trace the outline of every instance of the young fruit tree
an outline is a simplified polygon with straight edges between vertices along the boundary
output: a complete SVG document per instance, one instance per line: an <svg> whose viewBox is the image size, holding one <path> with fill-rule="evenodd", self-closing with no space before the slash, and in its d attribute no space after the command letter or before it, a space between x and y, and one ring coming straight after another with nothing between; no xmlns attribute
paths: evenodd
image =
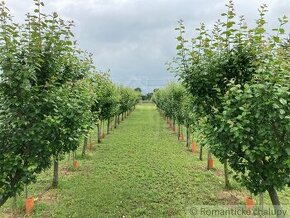
<svg viewBox="0 0 290 218"><path fill-rule="evenodd" d="M177 29L179 31L177 51L177 57L174 61L178 75L186 88L192 95L198 116L206 118L207 124L204 130L210 149L225 165L225 182L228 187L228 163L235 172L235 178L242 182L253 193L268 191L275 209L280 209L278 198L275 190L289 185L289 63L289 43L284 39L286 35L283 27L287 22L287 17L279 18L280 26L274 30L274 34L267 33L265 26L266 22L265 17L267 9L263 4L259 10L259 18L255 27L251 29L247 27L243 16L237 24L233 2L229 1L227 12L222 14L225 19L216 23L210 35L204 24L198 29L199 35L191 40L191 47L187 46L189 40L184 39L185 29L182 21Z"/></svg>
<svg viewBox="0 0 290 218"><path fill-rule="evenodd" d="M35 0L35 8L33 13L27 14L25 24L19 25L13 21L8 9L2 1L0 5L0 78L0 94L1 98L0 111L0 140L1 144L0 159L0 205L4 204L7 199L22 191L24 186L36 181L36 175L51 166L51 157L53 157L55 167L53 184L57 186L57 170L59 155L77 149L79 137L86 131L91 118L90 105L92 96L85 79L91 65L90 58L84 53L76 49L72 39L73 35L70 29L73 24L69 22L65 22L55 13L47 15L40 12L44 5L41 1Z"/></svg>
<svg viewBox="0 0 290 218"><path fill-rule="evenodd" d="M119 109L119 102L120 96L118 92L117 91L117 87L110 81L109 76L107 73L98 73L92 76L93 85L95 92L96 96L96 100L94 103L92 110L96 112L97 116L94 118L96 118L95 122L97 123L97 133L98 143L102 142L101 141L102 135L102 122L106 120L108 120L108 127L110 123L110 119L116 115ZM105 131L103 128L103 132Z"/></svg>

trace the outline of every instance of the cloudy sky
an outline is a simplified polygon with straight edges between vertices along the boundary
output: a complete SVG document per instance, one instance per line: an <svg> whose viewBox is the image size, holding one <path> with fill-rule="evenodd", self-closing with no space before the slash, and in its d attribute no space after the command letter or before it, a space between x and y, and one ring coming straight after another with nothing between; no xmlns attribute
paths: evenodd
<svg viewBox="0 0 290 218"><path fill-rule="evenodd" d="M169 81L173 80L174 76L166 71L165 63L174 57L176 44L176 34L174 30L179 19L183 19L189 31L193 30L197 26L202 22L211 25L219 18L219 14L225 11L225 5L228 0L44 0L46 12L58 12L62 18L75 21L76 25L74 32L81 48L94 54L94 62L98 69L105 70L110 69L113 81L119 84L123 84L135 87L140 87L146 92L163 85ZM269 23L269 28L277 23L277 17L284 15L290 15L290 0L235 0L237 14L246 16L249 24L253 24L257 16L257 9L262 3L266 3L269 8L269 12L267 16ZM32 10L33 6L33 0L6 0L8 6L17 21L23 20L25 13Z"/></svg>

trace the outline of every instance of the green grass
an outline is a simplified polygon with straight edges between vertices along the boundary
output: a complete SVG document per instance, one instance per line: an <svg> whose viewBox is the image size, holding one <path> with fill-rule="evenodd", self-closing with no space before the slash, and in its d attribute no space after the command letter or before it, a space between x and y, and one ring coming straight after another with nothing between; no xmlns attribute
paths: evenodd
<svg viewBox="0 0 290 218"><path fill-rule="evenodd" d="M242 204L248 192L232 180L233 189L229 191L224 190L222 167L220 163L215 162L216 166L214 171L206 171L206 160L198 161L198 154L193 154L187 151L184 142L178 142L176 136L167 127L166 123L151 104L138 105L134 113L123 122L100 144L94 145L94 150L89 152L83 160L79 155L80 169L74 170L70 167L71 163L67 157L61 162L60 181L58 190L49 190L37 202L33 217L168 217L186 217L188 206L205 204L210 205L218 205ZM51 182L52 171L48 170L40 175L37 183L29 186L29 192L35 196L39 195ZM23 216L24 197L20 196L17 201L17 217ZM12 203L10 199L1 210L4 217L10 216ZM290 194L289 190L279 194L283 203L290 202ZM267 197L266 202L270 202Z"/></svg>

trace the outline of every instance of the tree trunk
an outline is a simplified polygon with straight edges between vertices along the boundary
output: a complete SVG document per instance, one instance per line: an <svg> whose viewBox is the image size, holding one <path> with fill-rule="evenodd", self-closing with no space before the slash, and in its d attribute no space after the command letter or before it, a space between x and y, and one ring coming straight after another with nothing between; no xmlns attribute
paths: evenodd
<svg viewBox="0 0 290 218"><path fill-rule="evenodd" d="M107 125L107 134L109 134L110 130L110 118L108 118Z"/></svg>
<svg viewBox="0 0 290 218"><path fill-rule="evenodd" d="M182 125L178 124L178 135L177 133L178 137L178 140L180 140L181 134L181 126Z"/></svg>
<svg viewBox="0 0 290 218"><path fill-rule="evenodd" d="M117 116L115 116L115 121L114 128L117 128L117 124L118 120Z"/></svg>
<svg viewBox="0 0 290 218"><path fill-rule="evenodd" d="M105 120L103 120L102 123L102 135L104 138L105 134Z"/></svg>
<svg viewBox="0 0 290 218"><path fill-rule="evenodd" d="M9 197L7 196L2 196L4 197L0 196L0 207L7 201Z"/></svg>
<svg viewBox="0 0 290 218"><path fill-rule="evenodd" d="M52 187L55 188L59 187L58 186L58 171L59 165L58 156L57 156L55 157L54 158L54 163L53 178Z"/></svg>
<svg viewBox="0 0 290 218"><path fill-rule="evenodd" d="M175 133L175 120L173 120L173 130Z"/></svg>
<svg viewBox="0 0 290 218"><path fill-rule="evenodd" d="M229 177L228 172L229 174L228 167L228 160L225 160L224 166L224 170L225 182L225 187L226 189L230 189L230 184Z"/></svg>
<svg viewBox="0 0 290 218"><path fill-rule="evenodd" d="M274 207L274 209L276 213L278 218L282 218L286 217L281 213L283 212L282 209L279 199L277 192L274 187L271 187L267 189L268 192L272 203Z"/></svg>
<svg viewBox="0 0 290 218"><path fill-rule="evenodd" d="M200 146L200 151L199 158L202 162L203 158L203 145Z"/></svg>
<svg viewBox="0 0 290 218"><path fill-rule="evenodd" d="M187 125L186 132L187 136L186 145L189 151L190 149L190 129L189 125Z"/></svg>
<svg viewBox="0 0 290 218"><path fill-rule="evenodd" d="M15 194L14 198L13 196L12 208L15 213L17 210L17 194ZM27 197L26 196L26 198L27 198Z"/></svg>
<svg viewBox="0 0 290 218"><path fill-rule="evenodd" d="M122 113L122 122L124 119L124 113Z"/></svg>
<svg viewBox="0 0 290 218"><path fill-rule="evenodd" d="M13 187L15 187L18 182L22 179L24 175L23 174L20 170L17 170L14 175L12 179L11 177L10 184L10 186ZM7 195L0 195L0 207L9 199L10 195L8 194L9 195L5 194ZM16 195L16 193L13 194Z"/></svg>
<svg viewBox="0 0 290 218"><path fill-rule="evenodd" d="M87 146L88 142L88 137L86 134L84 137L84 143L82 152L82 156L84 157L86 153Z"/></svg>
<svg viewBox="0 0 290 218"><path fill-rule="evenodd" d="M25 186L25 197L27 200L28 196L28 188L26 184Z"/></svg>
<svg viewBox="0 0 290 218"><path fill-rule="evenodd" d="M259 193L259 208L262 212L264 209L264 193Z"/></svg>
<svg viewBox="0 0 290 218"><path fill-rule="evenodd" d="M101 134L100 123L98 123L97 126L97 133L98 143L101 143Z"/></svg>

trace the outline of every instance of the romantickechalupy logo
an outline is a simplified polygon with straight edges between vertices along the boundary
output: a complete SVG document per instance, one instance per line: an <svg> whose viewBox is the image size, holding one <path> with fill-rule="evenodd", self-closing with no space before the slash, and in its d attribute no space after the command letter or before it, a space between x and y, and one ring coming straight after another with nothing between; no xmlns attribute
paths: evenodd
<svg viewBox="0 0 290 218"><path fill-rule="evenodd" d="M216 206L210 205L192 205L194 206L187 207L187 217L196 217L200 218L204 217L208 217L212 218L217 217L235 217L244 218L251 217L274 218L279 217L283 218L290 217L290 207L285 207L284 205L283 209L276 209L271 205L265 205L262 207L257 206L252 209L245 208L244 206L238 205L220 205Z"/></svg>

